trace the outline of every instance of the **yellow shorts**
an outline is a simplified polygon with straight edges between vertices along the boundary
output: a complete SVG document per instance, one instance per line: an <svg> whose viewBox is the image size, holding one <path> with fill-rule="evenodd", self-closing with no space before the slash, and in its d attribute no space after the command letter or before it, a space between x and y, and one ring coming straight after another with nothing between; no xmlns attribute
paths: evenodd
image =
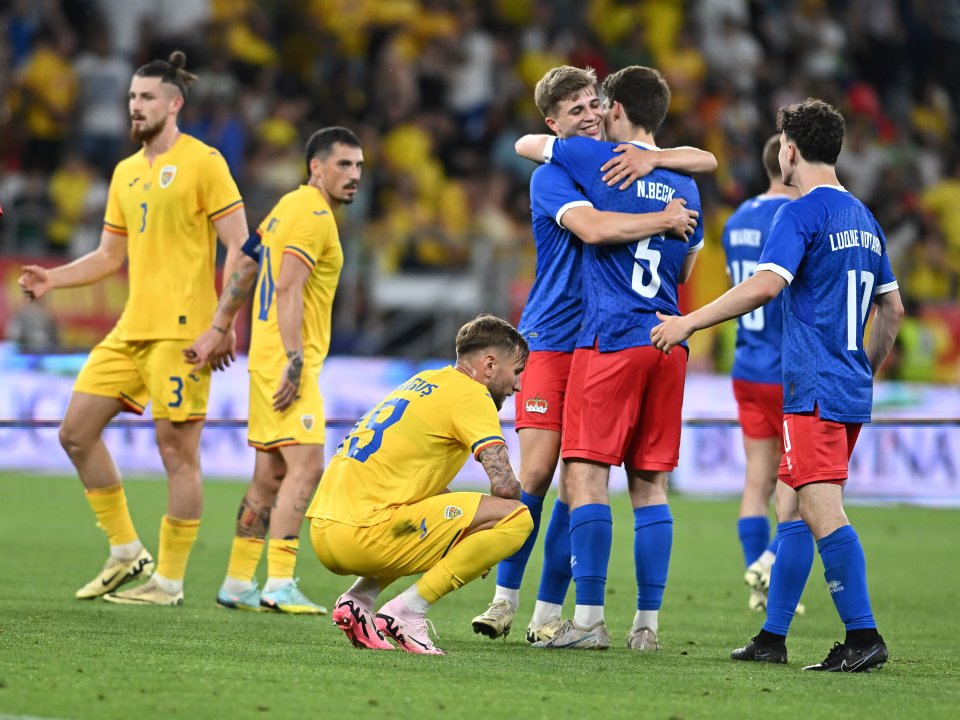
<svg viewBox="0 0 960 720"><path fill-rule="evenodd" d="M335 521L316 518L311 519L311 540L315 553L326 568L339 575L354 575L384 578L396 578L425 572L434 566L461 540L476 514L482 495L476 492L457 492L438 495L410 505L398 506L389 520L369 527L356 527Z"/></svg>
<svg viewBox="0 0 960 720"><path fill-rule="evenodd" d="M129 411L142 415L148 402L152 403L152 417L176 422L205 419L210 387L210 368L206 367L197 372L191 372L191 366L185 361L182 350L190 346L191 340L156 340L125 342L119 338L115 327L90 353L75 382L74 392L121 399Z"/></svg>
<svg viewBox="0 0 960 720"><path fill-rule="evenodd" d="M248 444L259 450L272 450L286 445L305 444L323 445L325 441L325 420L323 402L319 389L317 372L304 368L301 379L300 394L291 406L281 413L273 410L273 396L280 384L282 370L276 374L250 371L250 387L248 433Z"/></svg>

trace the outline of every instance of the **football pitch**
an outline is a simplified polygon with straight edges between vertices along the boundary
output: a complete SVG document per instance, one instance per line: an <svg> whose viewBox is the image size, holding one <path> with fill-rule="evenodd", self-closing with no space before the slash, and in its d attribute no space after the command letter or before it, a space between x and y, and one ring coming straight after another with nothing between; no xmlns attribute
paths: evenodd
<svg viewBox="0 0 960 720"><path fill-rule="evenodd" d="M800 666L821 660L843 631L824 585L817 558L804 597L808 613L795 619L789 642L790 663L785 667L732 662L727 654L758 631L763 617L747 610L734 502L672 497L676 539L660 627L661 652L641 655L626 648L623 641L635 608L632 517L625 495L614 498L614 547L607 587L607 622L615 645L607 652L534 650L522 638L535 598L540 558L539 547L531 560L514 631L506 641L491 641L471 632L470 619L486 607L495 586L493 576L445 597L431 612L446 658L354 650L328 619L235 612L216 608L214 598L226 565L242 483L207 482L203 525L187 573L183 608L138 608L75 600L72 593L95 574L106 556L106 545L75 479L0 472L0 718L341 718L346 717L475 718L809 718L952 718L960 715L960 577L960 511L896 506L852 506L848 511L866 549L873 607L892 660L879 672L857 675L802 673ZM147 546L154 552L166 485L154 479L129 479L126 487L134 519ZM305 594L329 607L350 581L323 570L306 541L297 568ZM406 586L402 581L388 590L385 599Z"/></svg>

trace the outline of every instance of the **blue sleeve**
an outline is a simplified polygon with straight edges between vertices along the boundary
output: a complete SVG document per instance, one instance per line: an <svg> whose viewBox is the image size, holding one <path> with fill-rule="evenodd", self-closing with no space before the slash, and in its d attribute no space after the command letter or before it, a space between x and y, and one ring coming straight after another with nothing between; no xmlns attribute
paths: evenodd
<svg viewBox="0 0 960 720"><path fill-rule="evenodd" d="M531 207L534 215L548 216L561 225L560 218L564 212L572 207L581 206L592 206L591 202L580 192L572 178L563 170L557 166L544 165L537 169L532 176L530 185Z"/></svg>
<svg viewBox="0 0 960 720"><path fill-rule="evenodd" d="M557 165L567 171L580 186L589 189L600 176L600 167L610 157L613 144L576 136L571 138L554 140L545 153L547 162Z"/></svg>
<svg viewBox="0 0 960 720"><path fill-rule="evenodd" d="M243 253L255 261L259 266L261 259L261 239L259 235L253 232L241 248Z"/></svg>
<svg viewBox="0 0 960 720"><path fill-rule="evenodd" d="M696 183L690 179L690 191L683 196L686 201L686 207L699 213L697 225L693 234L688 241L688 253L699 250L703 247L704 241L704 229L703 216L700 195Z"/></svg>
<svg viewBox="0 0 960 720"><path fill-rule="evenodd" d="M788 202L777 210L770 228L769 235L761 253L757 270L769 270L781 275L790 285L805 255L808 232Z"/></svg>

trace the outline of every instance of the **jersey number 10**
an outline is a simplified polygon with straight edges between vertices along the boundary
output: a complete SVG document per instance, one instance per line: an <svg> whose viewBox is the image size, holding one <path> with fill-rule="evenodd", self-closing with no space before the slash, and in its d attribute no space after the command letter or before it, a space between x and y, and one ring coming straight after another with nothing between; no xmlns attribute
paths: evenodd
<svg viewBox="0 0 960 720"><path fill-rule="evenodd" d="M735 286L739 284L755 274L758 264L757 262L748 260L733 260L728 267L728 271ZM765 326L764 306L760 306L755 310L740 317L741 326L746 330L755 331L762 331Z"/></svg>

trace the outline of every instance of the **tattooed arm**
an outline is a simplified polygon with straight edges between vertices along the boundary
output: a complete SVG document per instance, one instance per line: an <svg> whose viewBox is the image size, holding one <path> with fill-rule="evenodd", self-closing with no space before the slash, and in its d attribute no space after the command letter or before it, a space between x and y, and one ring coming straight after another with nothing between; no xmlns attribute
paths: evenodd
<svg viewBox="0 0 960 720"><path fill-rule="evenodd" d="M220 297L211 327L195 340L191 346L183 351L186 360L192 364L195 372L209 361L215 370L223 369L234 356L235 338L232 327L235 317L252 293L260 266L250 257L243 254L237 262L235 270L229 278Z"/></svg>
<svg viewBox="0 0 960 720"><path fill-rule="evenodd" d="M491 486L490 491L493 496L519 500L521 496L521 490L520 485L511 466L506 446L502 444L497 444L484 449L480 452L478 459L489 477Z"/></svg>
<svg viewBox="0 0 960 720"><path fill-rule="evenodd" d="M273 397L273 406L276 411L283 411L291 405L299 394L300 381L304 363L302 332L303 312L303 289L313 269L292 253L284 253L282 259L275 290L276 294L277 319L280 336L288 361L279 386Z"/></svg>

